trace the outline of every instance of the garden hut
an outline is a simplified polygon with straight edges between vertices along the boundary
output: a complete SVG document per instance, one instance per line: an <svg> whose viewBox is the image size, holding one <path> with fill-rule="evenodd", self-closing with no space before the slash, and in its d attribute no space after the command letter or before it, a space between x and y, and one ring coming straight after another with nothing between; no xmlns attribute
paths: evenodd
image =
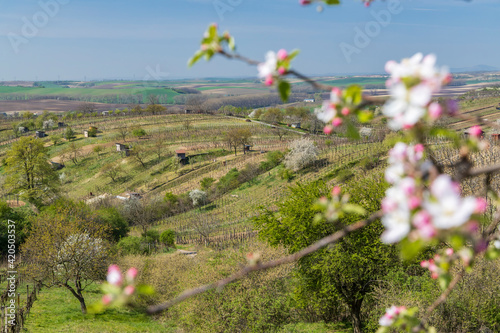
<svg viewBox="0 0 500 333"><path fill-rule="evenodd" d="M186 156L186 151L182 149L175 151L177 157L179 161L182 165L185 165L189 163L189 157Z"/></svg>
<svg viewBox="0 0 500 333"><path fill-rule="evenodd" d="M35 136L38 138L43 138L47 136L45 132L46 131L36 131Z"/></svg>

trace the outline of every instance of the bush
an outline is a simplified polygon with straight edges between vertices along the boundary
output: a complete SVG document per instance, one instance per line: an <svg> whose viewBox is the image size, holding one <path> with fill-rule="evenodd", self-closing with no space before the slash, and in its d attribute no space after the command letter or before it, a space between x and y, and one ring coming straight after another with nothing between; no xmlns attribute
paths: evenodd
<svg viewBox="0 0 500 333"><path fill-rule="evenodd" d="M179 201L179 197L176 195L170 192L166 192L165 195L164 200L171 205L175 205Z"/></svg>
<svg viewBox="0 0 500 333"><path fill-rule="evenodd" d="M280 170L279 175L282 180L288 180L286 181L292 180L295 176L294 172L288 169L284 168L285 169Z"/></svg>
<svg viewBox="0 0 500 333"><path fill-rule="evenodd" d="M207 198L207 193L198 189L192 190L194 191L189 192L189 196L192 200L193 204L193 206L198 206L203 205L207 202L208 196Z"/></svg>
<svg viewBox="0 0 500 333"><path fill-rule="evenodd" d="M239 177L239 171L235 168L233 168L224 176L220 179L217 185L217 189L222 193L228 192L229 191L239 186L238 175Z"/></svg>
<svg viewBox="0 0 500 333"><path fill-rule="evenodd" d="M143 237L143 241L146 243L156 243L160 241L160 235L158 231L156 230L148 230Z"/></svg>
<svg viewBox="0 0 500 333"><path fill-rule="evenodd" d="M285 166L293 171L297 171L310 165L312 162L316 161L319 155L319 150L314 143L310 140L306 138L303 138L292 142L289 153L285 156Z"/></svg>
<svg viewBox="0 0 500 333"><path fill-rule="evenodd" d="M266 154L266 161L262 162L261 161L260 168L262 171L266 171L272 169L277 166L282 162L284 157L284 153L281 151L271 151Z"/></svg>
<svg viewBox="0 0 500 333"><path fill-rule="evenodd" d="M133 128L132 134L137 137L141 137L146 135L146 131L144 129L140 128L135 128L134 130Z"/></svg>
<svg viewBox="0 0 500 333"><path fill-rule="evenodd" d="M117 245L119 250L121 251L123 255L142 254L141 245L141 238L139 237L130 236L122 238Z"/></svg>
<svg viewBox="0 0 500 333"><path fill-rule="evenodd" d="M200 185L202 190L207 190L212 186L215 181L215 179L208 177L206 177L201 180Z"/></svg>
<svg viewBox="0 0 500 333"><path fill-rule="evenodd" d="M110 227L111 231L111 237L113 241L118 242L121 238L126 237L130 229L128 223L125 219L116 208L112 207L104 208L97 211L99 217L104 224Z"/></svg>
<svg viewBox="0 0 500 333"><path fill-rule="evenodd" d="M164 231L163 231L160 236L160 242L164 244L168 247L175 247L175 242L176 236L175 231L169 229Z"/></svg>

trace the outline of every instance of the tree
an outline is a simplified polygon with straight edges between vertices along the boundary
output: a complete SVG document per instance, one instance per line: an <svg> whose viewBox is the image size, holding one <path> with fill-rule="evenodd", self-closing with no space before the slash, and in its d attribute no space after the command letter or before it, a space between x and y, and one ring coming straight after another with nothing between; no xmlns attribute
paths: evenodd
<svg viewBox="0 0 500 333"><path fill-rule="evenodd" d="M228 144L230 148L234 148L235 154L236 156L237 154L237 147L241 145L242 146L244 151L244 146L250 143L250 141L252 134L250 129L248 128L235 128L228 131L225 136L225 140Z"/></svg>
<svg viewBox="0 0 500 333"><path fill-rule="evenodd" d="M31 233L21 248L23 260L26 264L27 275L47 288L56 287L65 287L80 303L82 314L86 313L87 309L83 292L89 285L104 278L111 256L110 246L106 239L108 235L108 228L102 224L97 222L91 214L78 207L65 208L57 207L50 211L44 212L32 221ZM79 211L75 214L75 208Z"/></svg>
<svg viewBox="0 0 500 333"><path fill-rule="evenodd" d="M382 279L399 261L395 248L384 244L379 240L383 229L382 223L378 222L342 239L334 247L323 249L300 260L298 276L302 279L298 297L306 301L309 300L324 308L327 313L334 308L336 300L340 300L350 309L354 332L361 332L361 308L365 297L370 292L378 279ZM314 206L319 197L330 197L329 187L319 181L308 184L292 187L287 200L278 205L278 213L266 209L255 221L260 236L267 240L272 246L284 245L293 253L299 251L325 236L337 231L348 225L358 221L364 217L354 214L346 215L337 222L331 223L323 219L319 222L315 216L322 211ZM374 179L357 179L347 185L347 191L351 196L350 201L362 205L368 214L380 210L380 201L384 195L385 185L382 175L378 174Z"/></svg>
<svg viewBox="0 0 500 333"><path fill-rule="evenodd" d="M71 141L74 137L75 139L75 133L70 126L66 130L64 135L66 140Z"/></svg>
<svg viewBox="0 0 500 333"><path fill-rule="evenodd" d="M75 142L71 142L69 146L67 151L70 158L75 165L78 163L78 158L79 158L81 153L81 149Z"/></svg>
<svg viewBox="0 0 500 333"><path fill-rule="evenodd" d="M121 238L126 237L130 229L128 223L122 216L118 210L114 207L103 208L96 211L100 221L109 228L110 232L110 237L114 242L118 242Z"/></svg>
<svg viewBox="0 0 500 333"><path fill-rule="evenodd" d="M61 136L59 135L51 135L51 137L50 138L53 143L54 146L58 145L61 141Z"/></svg>
<svg viewBox="0 0 500 333"><path fill-rule="evenodd" d="M109 164L104 165L101 170L102 173L106 176L110 178L114 182L117 180L122 171L120 164L113 163L109 163Z"/></svg>
<svg viewBox="0 0 500 333"><path fill-rule="evenodd" d="M139 146L135 146L130 152L130 156L138 163L144 168L146 168L146 159L149 155L149 151L147 150L143 147Z"/></svg>
<svg viewBox="0 0 500 333"><path fill-rule="evenodd" d="M294 171L297 171L309 165L317 159L319 155L319 150L313 142L309 139L305 138L301 138L292 142L290 146L290 152L286 155L284 163L286 167Z"/></svg>
<svg viewBox="0 0 500 333"><path fill-rule="evenodd" d="M7 154L5 175L6 173L6 186L11 190L22 194L30 200L34 200L37 202L45 197L50 198L56 194L58 179L56 172L52 168L48 160L47 151L42 141L33 137L23 137L13 144L11 149Z"/></svg>
<svg viewBox="0 0 500 333"><path fill-rule="evenodd" d="M129 133L129 131L128 127L124 126L117 128L117 131L119 135L122 139L125 143L126 142L126 138Z"/></svg>
<svg viewBox="0 0 500 333"><path fill-rule="evenodd" d="M269 108L262 116L261 114L260 120L261 120L268 123L278 123L282 121L283 119L283 114L281 110L277 108Z"/></svg>
<svg viewBox="0 0 500 333"><path fill-rule="evenodd" d="M101 145L97 145L93 147L93 152L95 152L98 156L99 157L100 157L100 153L104 150L103 149Z"/></svg>
<svg viewBox="0 0 500 333"><path fill-rule="evenodd" d="M165 206L161 204L164 201L157 198L149 199L133 199L127 200L121 208L121 212L122 216L126 219L131 226L136 226L142 230L142 235L146 235L147 232L154 222L162 218L165 214Z"/></svg>
<svg viewBox="0 0 500 333"><path fill-rule="evenodd" d="M78 106L76 110L83 113L87 113L90 114L97 111L97 107L94 103L88 102L84 102Z"/></svg>

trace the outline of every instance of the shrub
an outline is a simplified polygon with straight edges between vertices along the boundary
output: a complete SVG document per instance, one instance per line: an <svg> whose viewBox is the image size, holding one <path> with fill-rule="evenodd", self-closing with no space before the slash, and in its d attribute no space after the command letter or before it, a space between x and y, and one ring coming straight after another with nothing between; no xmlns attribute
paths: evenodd
<svg viewBox="0 0 500 333"><path fill-rule="evenodd" d="M206 177L201 180L200 185L202 190L207 190L212 186L215 181L215 179L208 177Z"/></svg>
<svg viewBox="0 0 500 333"><path fill-rule="evenodd" d="M176 195L170 192L166 192L168 193L165 193L165 197L164 198L165 202L170 203L168 204L174 205L179 202L179 197Z"/></svg>
<svg viewBox="0 0 500 333"><path fill-rule="evenodd" d="M97 211L99 217L104 224L110 227L111 233L111 237L113 241L118 242L121 238L126 237L130 229L128 223L125 219L116 208L112 207L104 208Z"/></svg>
<svg viewBox="0 0 500 333"><path fill-rule="evenodd" d="M266 154L266 161L262 162L261 161L260 168L262 171L266 171L272 169L277 166L282 162L284 157L284 153L281 151L271 151Z"/></svg>
<svg viewBox="0 0 500 333"><path fill-rule="evenodd" d="M142 253L141 246L141 238L139 237L129 236L123 238L119 241L117 245L119 250L121 251L123 255L140 254Z"/></svg>
<svg viewBox="0 0 500 333"><path fill-rule="evenodd" d="M288 181L294 178L295 176L295 174L290 170L285 168L281 170L280 169L279 175L282 180L286 180Z"/></svg>
<svg viewBox="0 0 500 333"><path fill-rule="evenodd" d="M176 236L175 231L169 229L164 231L163 231L160 236L160 242L164 244L168 247L175 247L175 242Z"/></svg>
<svg viewBox="0 0 500 333"><path fill-rule="evenodd" d="M189 192L189 196L191 199L193 203L193 206L197 206L205 204L207 201L207 193L198 189L192 190L194 191Z"/></svg>
<svg viewBox="0 0 500 333"><path fill-rule="evenodd" d="M296 171L308 166L313 162L316 161L319 155L319 150L314 143L310 140L306 138L301 138L303 139L296 140L291 143L290 152L286 155L285 160L285 166L289 169Z"/></svg>
<svg viewBox="0 0 500 333"><path fill-rule="evenodd" d="M137 137L141 137L146 135L146 131L144 129L140 128L135 128L134 130L133 128L132 134Z"/></svg>
<svg viewBox="0 0 500 333"><path fill-rule="evenodd" d="M156 243L160 241L160 235L158 231L156 230L148 230L143 236L143 241L146 243Z"/></svg>
<svg viewBox="0 0 500 333"><path fill-rule="evenodd" d="M222 193L224 193L238 187L239 185L238 179L239 173L239 171L235 168L233 168L224 176L220 179L217 185L217 189Z"/></svg>

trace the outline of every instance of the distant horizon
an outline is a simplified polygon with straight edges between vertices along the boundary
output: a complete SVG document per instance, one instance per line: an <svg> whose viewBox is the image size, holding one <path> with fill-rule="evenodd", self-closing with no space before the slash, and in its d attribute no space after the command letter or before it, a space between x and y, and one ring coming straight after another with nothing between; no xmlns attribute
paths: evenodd
<svg viewBox="0 0 500 333"><path fill-rule="evenodd" d="M213 1L209 0L151 0L144 2L129 0L116 1L78 0L27 0L20 2L0 0L2 7L0 26L0 80L5 81L111 80L118 78L141 80L176 80L215 77L226 78L257 77L256 69L247 65L216 57L209 63L203 61L191 68L187 69L187 61L198 48L203 33L211 22L218 22L222 31L227 30L235 37L239 53L262 62L267 51L282 49L301 49L301 54L294 60L293 67L302 73L319 76L383 74L385 61L409 57L417 52L436 54L439 65L457 68L485 64L500 69L500 45L494 42L500 29L500 7L492 0L457 1L433 0L406 1L400 0L376 1L366 8L358 1L345 1L339 6L328 6L319 14L314 6L301 6L294 0ZM223 10L215 5L223 1L226 5Z"/></svg>

